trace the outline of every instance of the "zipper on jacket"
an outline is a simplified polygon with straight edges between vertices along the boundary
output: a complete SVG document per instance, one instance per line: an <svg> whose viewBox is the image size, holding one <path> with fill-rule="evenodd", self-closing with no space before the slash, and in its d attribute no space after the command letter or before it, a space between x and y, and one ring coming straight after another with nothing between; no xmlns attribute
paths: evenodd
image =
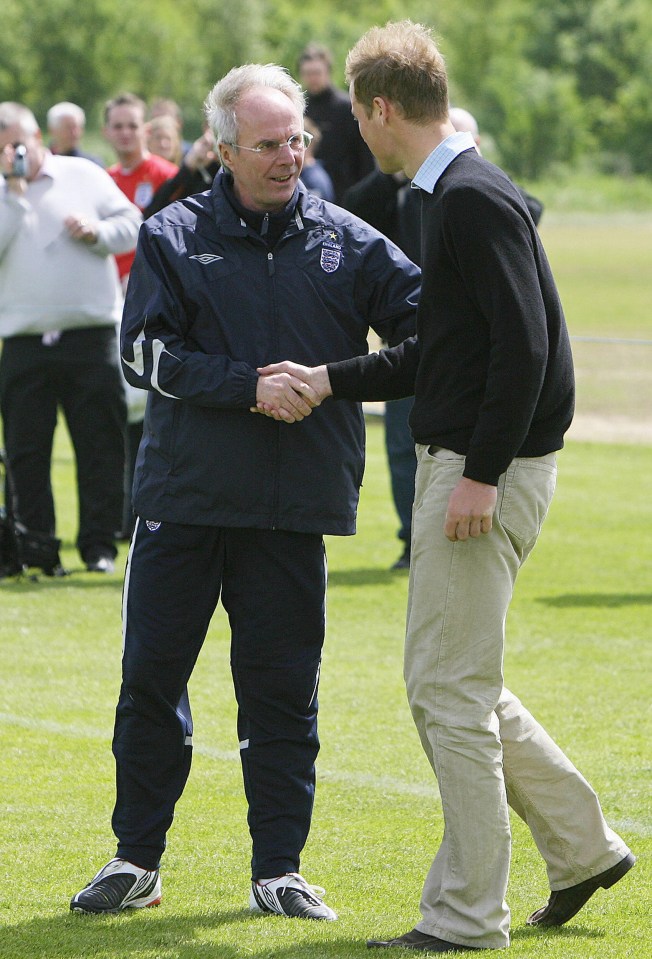
<svg viewBox="0 0 652 959"><path fill-rule="evenodd" d="M277 433L276 447L277 459L277 467L274 482L273 504L272 511L273 520L271 526L272 531L277 529L279 510L280 493L279 489L280 481L282 435L283 423L276 423ZM275 346L278 351L278 339L278 306L275 285L273 279L275 275L275 261L273 251L267 250L268 276L272 280L271 289L271 299L274 328ZM278 245L297 235L293 233L289 235L287 231L278 239ZM303 230L303 223L298 216L298 211L296 211L295 222L299 230Z"/></svg>
<svg viewBox="0 0 652 959"><path fill-rule="evenodd" d="M278 354L279 344L278 322L279 324L278 306L274 276L275 276L275 264L273 252L269 249L267 253L268 275L270 282L269 295L271 307L270 319L272 323L273 348ZM274 481L272 507L272 521L271 528L276 530L278 521L280 490L281 450L281 434L280 429L283 424L276 422L276 469L274 475Z"/></svg>

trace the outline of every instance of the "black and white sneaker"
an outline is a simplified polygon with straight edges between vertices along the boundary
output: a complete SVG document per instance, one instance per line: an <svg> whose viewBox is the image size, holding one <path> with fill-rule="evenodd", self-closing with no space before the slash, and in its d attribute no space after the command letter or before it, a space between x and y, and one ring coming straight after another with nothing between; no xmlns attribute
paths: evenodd
<svg viewBox="0 0 652 959"><path fill-rule="evenodd" d="M113 558L108 554L95 554L90 560L86 562L86 568L88 572L92 572L106 574L113 574L115 571L115 563Z"/></svg>
<svg viewBox="0 0 652 959"><path fill-rule="evenodd" d="M161 883L159 870L145 870L121 858L114 858L98 872L88 885L71 899L70 908L74 912L93 913L117 913L128 908L141 908L155 906L161 902Z"/></svg>
<svg viewBox="0 0 652 959"><path fill-rule="evenodd" d="M252 912L277 914L282 916L334 921L338 918L336 913L323 902L324 888L309 885L299 873L290 873L273 879L252 882L250 898L250 908Z"/></svg>

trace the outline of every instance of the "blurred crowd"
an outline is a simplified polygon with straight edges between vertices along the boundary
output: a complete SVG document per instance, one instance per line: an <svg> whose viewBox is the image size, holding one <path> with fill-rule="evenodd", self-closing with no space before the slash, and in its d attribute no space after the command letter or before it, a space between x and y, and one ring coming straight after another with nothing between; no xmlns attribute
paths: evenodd
<svg viewBox="0 0 652 959"><path fill-rule="evenodd" d="M0 227L0 333L4 346L0 359L0 406L6 451L14 476L18 515L29 528L55 537L56 513L50 478L53 437L59 410L66 420L75 452L79 507L77 547L88 571L113 572L118 540L128 540L133 530L131 486L148 394L129 386L120 374L117 345L122 302L134 257L139 223L178 199L208 190L221 163L208 125L193 143L184 138L184 118L177 102L161 96L148 104L131 92L121 92L104 104L103 135L115 158L106 169L101 158L84 150L85 113L75 102L59 102L48 110L44 132L26 105L0 103L0 151L3 157L4 193L10 212ZM305 129L313 138L305 153L301 179L308 192L352 211L391 238L418 264L419 258L417 198L404 177L380 173L351 112L350 95L333 84L331 55L326 47L311 42L298 58L297 73L306 98ZM409 568L411 515L416 462L407 420L412 400L387 403L385 421L387 452L402 551L394 568ZM474 117L459 109L454 125L479 137ZM17 144L26 144L27 177L16 176ZM58 222L75 244L64 247L53 233ZM66 574L58 556L44 571L55 576ZM43 172L57 189L42 190Z"/></svg>

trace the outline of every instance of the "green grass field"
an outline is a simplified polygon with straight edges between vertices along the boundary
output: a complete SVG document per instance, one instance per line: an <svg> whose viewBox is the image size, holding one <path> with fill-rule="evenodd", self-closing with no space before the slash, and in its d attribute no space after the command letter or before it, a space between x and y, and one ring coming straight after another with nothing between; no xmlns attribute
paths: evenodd
<svg viewBox="0 0 652 959"><path fill-rule="evenodd" d="M0 820L0 956L9 959L77 959L131 956L147 959L363 957L365 936L399 934L415 923L421 883L441 836L442 822L437 793L409 717L401 677L401 651L406 588L406 574L387 572L397 552L380 425L375 418L368 427L369 455L357 537L329 540L329 621L320 699L322 748L314 823L301 868L308 879L324 885L341 921L324 925L247 914L249 845L238 761L225 615L218 610L191 685L197 742L193 773L180 805L164 862L164 904L158 909L115 917L84 917L68 913L68 899L114 851L109 822L113 798L112 717L119 681L121 576L101 577L83 572L70 545L73 530L72 461L64 433L57 444L55 475L70 579L0 582L3 676L0 715L0 770L3 810ZM640 857L635 870L610 892L597 894L576 920L560 931L543 933L524 927L526 914L548 897L543 867L525 827L514 820L514 853L509 899L513 914L513 957L521 959L648 957L651 875L649 641L652 556L652 512L641 481L652 472L652 447L571 443L561 454L558 492L538 547L521 575L509 622L505 677L599 790L607 816Z"/></svg>
<svg viewBox="0 0 652 959"><path fill-rule="evenodd" d="M0 959L314 959L363 959L366 937L398 935L415 925L422 880L441 838L442 820L434 779L421 752L406 703L401 674L407 576L387 571L399 551L379 420L369 419L368 460L356 538L329 538L328 630L320 697L321 749L314 823L301 866L307 880L323 885L341 920L323 924L248 915L249 850L238 758L226 617L218 610L191 683L196 730L194 770L179 806L164 861L162 907L114 917L85 917L68 913L68 900L114 852L110 821L113 798L112 721L119 682L121 577L86 574L72 546L75 532L74 469L65 430L58 432L54 478L68 579L0 581L1 700L0 705ZM547 899L546 873L527 830L515 817L510 888L514 959L648 959L652 951L649 920L652 885L651 721L652 509L649 493L652 442L608 444L571 440L561 454L558 490L538 546L520 576L508 623L505 681L523 699L599 791L606 816L640 858L634 870L612 890L598 893L576 919L560 930L544 932L524 927L527 914ZM570 309L571 332L615 336L615 328L594 318L591 303L606 316L606 298L623 311L623 335L650 337L651 276L649 268L618 289L610 265L621 239L552 223L545 238L565 302L571 294L579 305ZM649 256L643 246L648 226L628 247L642 269ZM642 392L629 414L639 415L648 395ZM593 243L593 255L604 264L595 269L584 247Z"/></svg>
<svg viewBox="0 0 652 959"><path fill-rule="evenodd" d="M652 339L652 307L650 297L652 290L652 214L637 216L569 216L544 212L540 230L562 298L570 333L576 335Z"/></svg>
<svg viewBox="0 0 652 959"><path fill-rule="evenodd" d="M652 443L652 219L652 215L565 215L554 212L542 216L541 233L559 288L571 336L575 362L577 386L577 415L573 433L581 438L626 439Z"/></svg>

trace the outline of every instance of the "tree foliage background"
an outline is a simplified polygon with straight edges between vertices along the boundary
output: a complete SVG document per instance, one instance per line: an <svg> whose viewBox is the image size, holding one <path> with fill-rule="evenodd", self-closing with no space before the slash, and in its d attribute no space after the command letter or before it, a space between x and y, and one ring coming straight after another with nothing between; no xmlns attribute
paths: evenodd
<svg viewBox="0 0 652 959"><path fill-rule="evenodd" d="M515 176L533 178L578 161L597 171L652 174L652 4L647 0L500 0L332 0L239 0L230 4L220 0L98 0L3 0L3 28L0 34L0 100L18 100L30 106L42 122L49 105L66 98L84 106L92 126L100 125L104 100L127 88L149 100L162 95L179 101L186 118L186 137L200 132L203 100L211 85L235 64L251 61L284 63L293 73L301 47L313 40L329 45L335 57L335 82L342 86L346 52L368 26L406 17L431 25L439 39L449 67L452 100L475 114L483 131L494 139L499 161Z"/></svg>

